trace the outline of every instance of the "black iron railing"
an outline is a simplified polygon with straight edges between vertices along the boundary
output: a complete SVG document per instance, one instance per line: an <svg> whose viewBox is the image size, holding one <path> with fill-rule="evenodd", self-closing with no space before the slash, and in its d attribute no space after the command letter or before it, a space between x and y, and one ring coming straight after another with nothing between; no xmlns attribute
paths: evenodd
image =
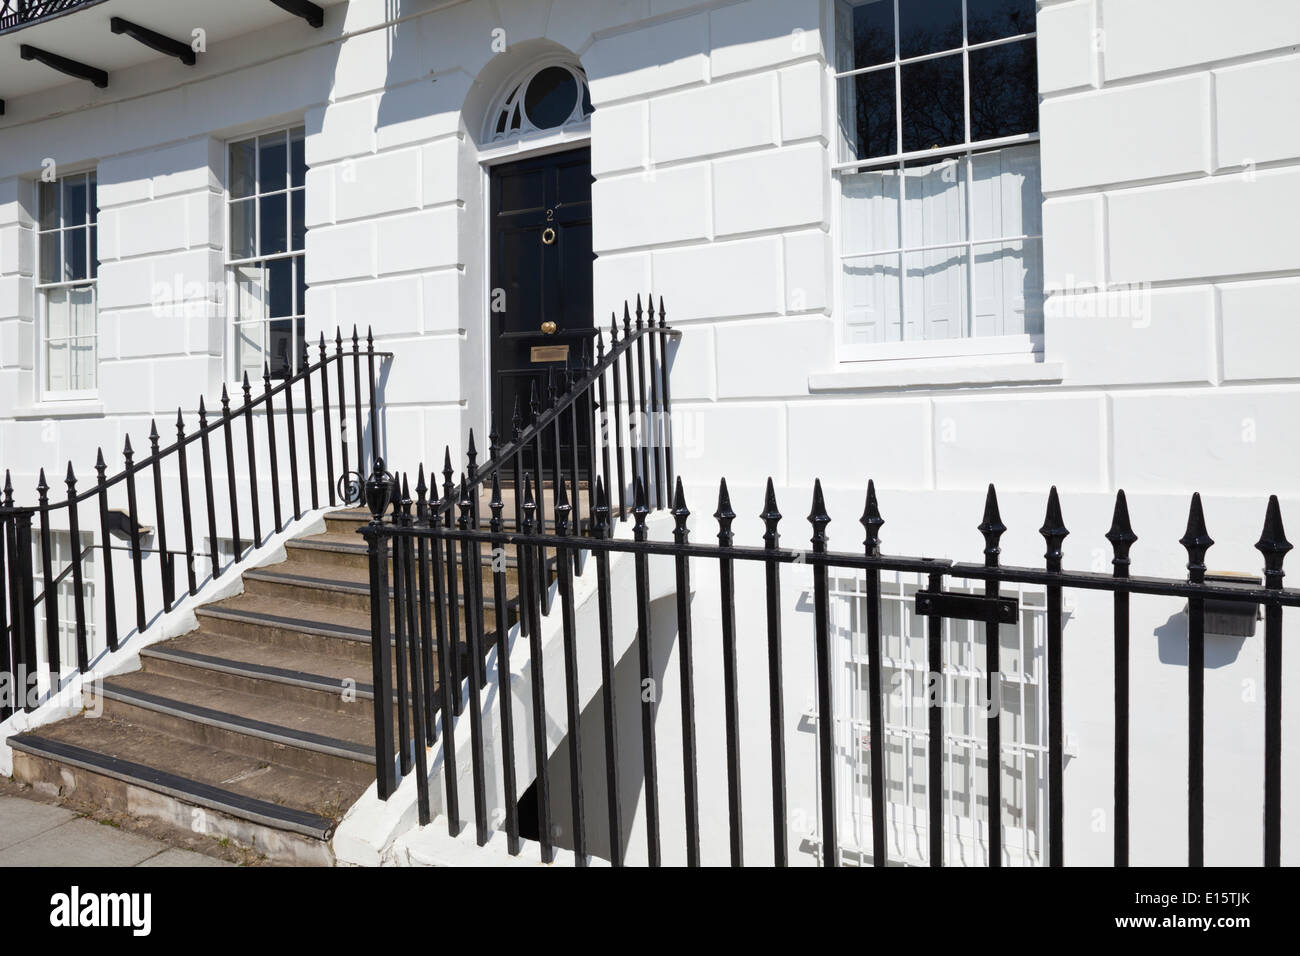
<svg viewBox="0 0 1300 956"><path fill-rule="evenodd" d="M376 364L392 359L391 353L375 351L371 333L363 346L354 327L349 349L338 330L331 354L322 333L314 363L305 348L301 370L276 382L266 367L260 394L255 395L246 372L242 381L243 403L234 408L223 385L220 411L211 415L200 398L197 428L187 433L184 415L177 409L176 441L162 447L156 423L151 422L149 455L137 460L128 434L124 443L122 469L111 476L101 448L97 456L94 487L80 492L72 461L66 465L66 496L52 500L44 469L40 470L36 506L16 506L11 476L7 470L0 509L0 673L10 679L0 698L0 719L38 704L39 673L45 669L55 690L62 674L59 587L71 575L72 620L77 672L86 672L99 649L91 647L83 577L85 559L94 551L101 556L104 648L116 652L120 641L119 601L131 603L135 630L142 633L156 614L169 611L177 604L177 558L184 565L182 595L196 595L205 579L195 564L207 563L207 576L212 580L310 509L360 502L369 466L380 457ZM51 545L55 534L67 534L72 551L69 564L55 572ZM270 489L270 515L260 496L258 472L259 448L266 448ZM131 588L119 586L112 556L125 550L130 556ZM152 492L154 526L145 527L138 484L143 480ZM167 520L169 500L181 520L183 544L169 543ZM160 577L156 593L144 576L144 555L157 554ZM39 546L42 593L34 594L33 534ZM221 483L223 464L228 502L220 515L214 485ZM37 607L43 612L46 641L43 656L38 641ZM125 509L111 507L110 494L125 498ZM82 506L94 508L94 519L83 522ZM241 477L247 482L247 503L238 492ZM83 528L89 530L91 545L82 547ZM164 475L164 466L175 464L175 475ZM223 556L221 541L230 541L229 552ZM354 443L348 442L349 427L355 427ZM126 545L114 544L114 536L126 538Z"/></svg>
<svg viewBox="0 0 1300 956"><path fill-rule="evenodd" d="M448 447L444 458L442 495L427 486L424 465L419 466L413 502L409 480L385 473L381 461L366 492L371 509L387 515L388 524L478 531L481 525L480 492L493 489L491 527L500 532L507 525L502 485L513 488L513 528L535 530L542 535L590 534L594 528L597 486L617 488L617 519L627 519L633 487L639 488L653 507L665 508L674 472L668 349L681 335L669 327L662 298L656 315L652 296L646 305L638 295L634 309L625 302L621 332L616 315L610 324L608 352L603 329L595 333L595 355L585 342L579 365L550 380L547 407L543 408L534 386L526 412L516 406L509 441L492 432L488 460L480 464L472 430L466 446L466 467L457 483ZM444 728L466 705L457 692L466 670L479 675L470 681L470 720L478 728L478 693L485 650L477 550L446 539L431 551L421 541L418 575L414 554L393 564L393 594L437 591L437 614L426 604L423 618L400 623L396 663L387 641L373 641L375 686L392 687L391 667L396 664L402 774L410 773L412 756L422 762L425 748L409 746L415 728L425 727L424 740L433 741L435 713L441 709ZM519 590L537 603L539 616L550 612L550 575L563 564L562 574L582 573L576 552L552 560L544 554L518 567ZM372 595L390 593L388 563L375 557L382 540L371 533ZM394 746L393 712L380 708L376 725L376 752L392 754ZM527 607L528 600L508 600L504 572L494 580L494 598L500 608L498 629L504 628L510 607ZM372 622L377 633L389 631L389 601L371 599ZM379 791L386 799L395 785L395 768L379 760ZM423 624L426 638L418 643L420 659L409 658L405 650L418 646L404 637ZM461 628L461 593L464 597L467 654L456 649ZM437 694L434 690L434 621L437 629ZM537 640L538 630L528 619L523 632ZM419 708L411 725L407 720L410 706ZM455 763L454 746L446 752L450 767ZM525 501L524 488L538 489ZM499 641L499 652L508 656L508 648Z"/></svg>
<svg viewBox="0 0 1300 956"><path fill-rule="evenodd" d="M575 526L576 508L560 485L553 534L541 528L531 475L524 475L520 525L505 529L500 482L494 474L488 530L475 528L474 501L462 494L455 528L437 519L421 488L413 517L408 497L385 519L390 487L376 480L369 489L374 520L363 532L371 546L372 594L386 594L390 549L394 578L392 627L386 601L373 601L376 650L395 644L399 664L394 688L387 659L375 654L376 701L399 701L401 774L416 773L420 821L431 818L425 744L441 743L444 812L454 834L462 823L453 713L468 695L474 812L479 845L490 839L489 814L501 809L509 853L520 853L522 822L516 793L515 734L531 735L537 768L535 829L544 861L553 859L541 622L546 612L532 571L556 554L555 599L560 606L573 852L583 866L591 833L588 799L604 800L612 864L623 863L626 809L620 805L619 741L639 731L648 862L659 864L665 840L683 841L687 863L701 862L693 630L701 610L691 599L695 575L715 575L720 596L721 687L707 689L723 700L730 863L742 865L745 832L741 812L741 737L761 733L770 749L772 860L786 865L790 840L786 743L791 727L784 710L783 646L796 641L814 655L812 698L817 752L815 779L800 781L818 804L820 861L829 867L842 863L842 789L836 785L838 701L832 659L830 576L853 575L862 584L869 707L870 862L889 863L887 828L886 722L882 712L882 573L916 575L924 584L914 595L915 613L924 621L925 664L931 679L944 673L944 622L962 621L983 636L983 663L991 702L1003 697L998 628L1018 620L1023 609L1001 589L1042 588L1045 619L1046 863L1059 867L1065 860L1064 730L1063 593L1067 588L1110 593L1114 609L1114 864L1129 864L1130 595L1149 595L1186 600L1188 645L1187 726L1188 864L1204 863L1205 661L1207 615L1252 622L1263 607L1264 673L1262 861L1276 867L1281 857L1282 609L1300 607L1300 590L1282 588L1287 542L1276 497L1270 498L1257 548L1264 558L1263 584L1208 581L1204 557L1211 545L1198 495L1193 497L1183 544L1188 556L1186 579L1130 576L1130 552L1135 540L1124 493L1118 494L1108 538L1114 551L1112 574L1064 571L1062 545L1068 533L1055 487L1050 492L1041 533L1046 545L1044 568L1002 566L999 559L1003 525L992 485L978 529L986 541L982 564L883 555L880 550L881 512L871 483L860 522L866 533L862 552L828 551L828 515L819 481L812 494L810 547L783 548L779 528L782 517L770 479L762 514L765 531L761 548L734 544L730 497L723 481L716 510L717 544L691 541L688 510L680 479L673 494L673 541L649 541L650 498L636 476L632 540L615 539L612 509L598 475L588 535ZM654 699L642 691L658 681L652 662L649 573L652 562L670 562L674 571L677 650L681 667L682 789L670 797L684 802L683 832L663 831ZM483 607L479 568L472 556L485 546L495 554L515 554L520 568L520 637L528 639L532 715L511 714L510 643L504 637L504 573L494 568L492 603L498 623L496 691L500 722L499 747L488 754L481 697L485 684ZM579 731L578 640L599 640L604 773L603 793L584 794L583 761L602 759L601 747ZM613 620L629 602L634 605L640 722L637 728L616 726ZM981 827L990 865L1002 864L1004 818L1001 707L990 707L986 790L991 816ZM945 864L945 763L952 745L926 746L927 862ZM767 655L768 727L739 722L737 675L741 656ZM791 564L811 568L812 623L806 633L782 634L781 574ZM736 633L736 571L743 565L762 567L765 632ZM572 558L586 552L595 564L598 634L577 635ZM458 562L466 595L464 628L473 652L464 682L448 672L447 636L457 634L455 594L441 588L442 572L453 589ZM392 710L376 704L379 795L386 799L396 784ZM946 693L941 679L926 711L928 741L947 740ZM635 588L613 588L611 558L629 554L635 566ZM487 807L487 791L504 794L501 807ZM435 648L440 700L431 692ZM982 583L984 588L960 589L957 581ZM500 768L502 789L487 777ZM441 734L432 717L441 710Z"/></svg>
<svg viewBox="0 0 1300 956"><path fill-rule="evenodd" d="M103 0L0 0L0 32L31 24L69 11L79 7L101 2Z"/></svg>

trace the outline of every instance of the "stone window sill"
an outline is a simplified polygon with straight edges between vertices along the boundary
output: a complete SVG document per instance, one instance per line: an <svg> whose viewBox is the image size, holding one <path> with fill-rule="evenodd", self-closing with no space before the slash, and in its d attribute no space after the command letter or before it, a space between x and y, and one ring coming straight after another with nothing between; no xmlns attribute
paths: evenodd
<svg viewBox="0 0 1300 956"><path fill-rule="evenodd" d="M1030 362L1018 361L994 364L945 365L924 367L911 364L891 367L842 369L809 375L808 386L812 394L890 390L895 391L912 391L1061 383L1064 376L1064 364L1059 362Z"/></svg>

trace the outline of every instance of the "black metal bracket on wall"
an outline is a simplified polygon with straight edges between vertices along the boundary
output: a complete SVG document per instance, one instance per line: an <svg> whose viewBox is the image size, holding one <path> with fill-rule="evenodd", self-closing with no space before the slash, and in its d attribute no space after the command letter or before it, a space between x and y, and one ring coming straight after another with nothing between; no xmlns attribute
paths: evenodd
<svg viewBox="0 0 1300 956"><path fill-rule="evenodd" d="M120 17L115 16L110 19L110 29L112 33L127 36L163 54L176 58L186 65L193 66L197 61L196 53L189 45Z"/></svg>
<svg viewBox="0 0 1300 956"><path fill-rule="evenodd" d="M991 597L976 595L957 594L939 591L920 590L915 593L915 608L918 615L997 624L1016 624L1019 617L1019 602L1014 598Z"/></svg>
<svg viewBox="0 0 1300 956"><path fill-rule="evenodd" d="M51 68L76 78L87 80L97 87L105 89L108 85L108 72L27 44L21 44L19 52L22 60L36 60Z"/></svg>

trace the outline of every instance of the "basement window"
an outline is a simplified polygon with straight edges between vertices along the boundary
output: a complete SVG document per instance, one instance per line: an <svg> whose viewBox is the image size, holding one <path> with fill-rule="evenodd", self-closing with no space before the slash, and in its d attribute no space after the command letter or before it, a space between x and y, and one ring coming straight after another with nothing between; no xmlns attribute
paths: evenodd
<svg viewBox="0 0 1300 956"><path fill-rule="evenodd" d="M835 167L839 198L839 304L842 358L871 359L1041 350L1043 327L1042 241L1034 0L836 0L836 28L839 159ZM917 350L916 343L942 343Z"/></svg>
<svg viewBox="0 0 1300 956"><path fill-rule="evenodd" d="M245 372L254 380L262 378L265 365L273 378L282 379L301 369L305 356L305 176L304 127L296 127L243 139L228 145L227 285L232 306L233 380L239 381Z"/></svg>

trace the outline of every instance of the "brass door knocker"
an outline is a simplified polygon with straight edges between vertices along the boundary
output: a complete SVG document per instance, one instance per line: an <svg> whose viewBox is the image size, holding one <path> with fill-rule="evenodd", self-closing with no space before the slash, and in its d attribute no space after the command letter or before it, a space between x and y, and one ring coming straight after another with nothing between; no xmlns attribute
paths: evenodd
<svg viewBox="0 0 1300 956"><path fill-rule="evenodd" d="M541 237L543 244L548 246L552 245L556 242L557 236L556 232L552 227L547 227L543 232Z"/></svg>

